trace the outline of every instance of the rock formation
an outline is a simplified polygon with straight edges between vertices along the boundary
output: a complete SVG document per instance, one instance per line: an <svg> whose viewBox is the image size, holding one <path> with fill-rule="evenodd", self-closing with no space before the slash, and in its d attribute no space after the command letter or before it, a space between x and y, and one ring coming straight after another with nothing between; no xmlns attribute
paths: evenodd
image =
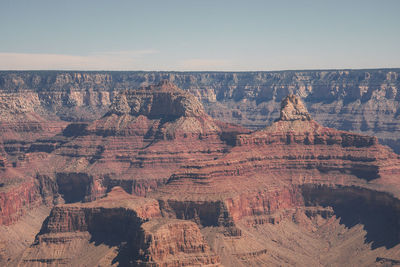
<svg viewBox="0 0 400 267"><path fill-rule="evenodd" d="M260 129L271 123L279 114L281 100L288 94L293 93L303 98L313 118L318 122L325 126L377 136L383 144L388 144L398 152L400 151L399 138L396 134L399 130L399 89L400 73L399 69L372 69L370 70L326 70L304 71L254 72L102 72L29 71L21 72L6 71L0 72L0 117L9 116L11 110L14 113L33 111L37 115L53 121L58 118L64 121L91 121L99 118L109 110L109 106L115 96L128 88L138 88L143 85L156 84L166 79L199 98L205 107L207 113L219 120L243 125L255 129Z"/></svg>
<svg viewBox="0 0 400 267"><path fill-rule="evenodd" d="M0 265L6 266L8 261L20 253L32 243L36 234L39 230L43 221L48 214L49 208L44 205L44 200L42 196L38 181L34 177L28 176L12 167L12 166L5 157L0 156L0 247Z"/></svg>
<svg viewBox="0 0 400 267"><path fill-rule="evenodd" d="M299 98L292 94L284 98L281 104L280 116L279 120L284 121L305 120L311 120L311 117L304 105Z"/></svg>
<svg viewBox="0 0 400 267"><path fill-rule="evenodd" d="M101 118L90 123L73 123L67 126L61 133L50 138L39 139L32 143L22 159L18 163L19 169L25 173L37 178L47 185L41 191L49 191L46 195L51 195L52 190L60 194L66 202L86 201L95 199L102 196L114 186L122 186L127 192L138 195L144 195L166 182L170 175L183 164L219 157L229 150L236 134L249 131L241 127L215 121L205 113L201 104L195 97L166 81L154 86L143 87L139 90L126 90L114 99L109 112Z"/></svg>
<svg viewBox="0 0 400 267"><path fill-rule="evenodd" d="M171 217L193 220L204 227L224 228L218 233L210 230L206 236L211 239L210 243L215 251L219 252L224 265L308 265L328 265L339 262L341 257L346 254L346 264L364 265L374 264L377 257L398 259L400 244L399 232L400 218L396 215L400 210L400 192L398 182L400 176L399 157L389 149L379 144L376 138L332 129L321 126L310 118L299 97L291 95L283 100L280 119L264 129L250 134L237 135L236 145L224 157L184 167L179 171L174 173L166 185L149 195L159 200L163 211ZM271 240L271 231L287 231L298 237L298 246L290 245L290 238L277 235ZM338 242L337 245L330 245L326 251L322 248L326 242ZM297 234L297 230L309 233L309 239ZM355 247L360 247L365 256L359 256ZM350 243L345 247L339 247L340 241ZM361 232L356 226L363 225L365 232ZM370 216L375 213L381 219L375 219ZM343 230L341 224L345 225L351 230ZM321 233L329 233L329 237Z"/></svg>
<svg viewBox="0 0 400 267"><path fill-rule="evenodd" d="M178 266L199 265L218 266L220 261L218 256L211 252L198 227L195 223L187 221L166 219L161 219L160 209L156 200L147 198L136 197L128 194L120 187L114 187L112 191L104 198L89 203L79 204L68 204L54 207L32 246L26 250L20 258L13 263L22 266L31 266L38 263L50 265L91 265L110 266L116 263L123 266Z"/></svg>
<svg viewBox="0 0 400 267"><path fill-rule="evenodd" d="M141 245L141 252L139 255L138 263L144 266L193 266L197 265L202 266L220 266L220 259L215 253L211 252L209 246L206 242L198 227L194 222L180 220L162 219L160 220L152 220L142 225L143 233L141 240L145 241Z"/></svg>
<svg viewBox="0 0 400 267"><path fill-rule="evenodd" d="M313 119L298 94L290 94L281 101L279 118L265 128L251 132L239 126L223 123L211 118L196 98L167 81L151 86L117 91L106 115L90 122L74 122L61 129L59 133L29 142L25 151L11 157L6 149L0 149L1 170L6 178L0 188L1 222L0 233L16 232L17 240L22 240L23 231L18 231L26 220L22 210L36 218L43 218L43 212L35 216L33 210L55 205L29 248L27 239L20 247L6 250L7 244L12 244L11 239L0 238L0 262L12 266L52 265L127 266L191 266L196 265L219 266L276 266L289 265L312 266L348 265L359 266L394 264L400 261L400 157L389 148L380 144L376 137L324 127ZM83 75L53 73L55 80L50 83L58 88L66 84L107 85L129 84L133 76L122 73L115 74L120 80L102 73ZM25 83L10 74L14 81L3 79L1 84L18 83L20 87ZM38 78L34 80L43 86L47 83ZM14 195L16 205L7 204ZM29 229L31 239L36 226ZM78 96L73 103L81 103Z"/></svg>

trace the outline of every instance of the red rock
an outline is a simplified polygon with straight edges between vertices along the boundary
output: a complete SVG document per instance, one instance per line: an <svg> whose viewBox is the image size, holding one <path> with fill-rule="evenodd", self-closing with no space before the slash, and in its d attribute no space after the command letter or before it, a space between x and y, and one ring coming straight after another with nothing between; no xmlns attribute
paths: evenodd
<svg viewBox="0 0 400 267"><path fill-rule="evenodd" d="M390 238L391 234L397 237L398 229L386 221L395 221L394 225L399 225L400 218L396 215L400 210L400 187L397 180L400 174L400 161L398 156L386 147L379 144L376 138L327 128L320 125L311 119L301 103L297 97L291 96L283 101L282 108L286 112L283 117L263 130L237 136L236 145L223 157L186 166L171 176L167 183L149 196L159 199L162 210L172 217L192 220L204 226L216 226L226 228L224 235L237 237L237 245L230 245L232 250L242 242L242 248L258 243L257 238L252 239L247 235L248 231L263 240L263 233L251 230L245 227L271 227L267 224L294 223L298 224L313 217L325 216L325 221L334 216L352 217L351 213L340 211L347 206L360 218L358 222L366 225L366 238L376 246L384 244L394 254L399 253L399 246L392 248L396 244L400 244L400 238ZM270 262L267 255L277 256L279 252L267 252L261 243L258 249L251 252L231 254L221 254L223 264L236 265L244 258L251 265L261 262ZM371 226L369 212L376 212L382 220L378 223L388 231L382 231L383 237L373 237L373 231L379 231ZM310 213L304 209L321 206L334 206L334 213ZM365 248L365 255L375 255L370 249ZM368 263L370 259L359 258L360 262ZM307 221L302 227L313 229ZM354 203L359 203L359 210L355 211ZM354 227L343 219L349 228ZM220 241L212 239L211 243ZM304 249L299 246L298 251Z"/></svg>
<svg viewBox="0 0 400 267"><path fill-rule="evenodd" d="M114 186L121 186L128 192L143 196L165 183L172 173L183 165L193 162L198 162L219 157L227 152L236 135L248 131L241 127L215 121L206 115L200 102L193 96L181 90L171 83L163 82L156 86L145 87L139 90L130 90L122 92L120 96L115 98L109 113L102 118L91 123L71 124L63 132L63 136L59 136L41 144L37 143L31 147L32 152L28 155L33 158L44 153L44 148L49 147L46 160L37 160L33 159L27 168L35 167L40 175L46 175L56 180L60 190L67 202L96 199Z"/></svg>
<svg viewBox="0 0 400 267"><path fill-rule="evenodd" d="M242 193L243 188L247 191L259 190L263 188L279 188L308 183L320 183L348 185L354 184L366 186L366 182L385 184L393 180L400 172L398 156L385 147L380 145L375 138L336 130L324 127L311 120L304 120L296 114L294 117L287 117L283 120L279 120L265 129L249 134L237 135L236 146L226 155L216 160L205 161L197 164L187 166L174 174L170 179L167 185L159 191L171 190L165 194L176 195L183 199L206 198L206 195L219 197L222 193L228 195ZM191 197L184 192L191 192Z"/></svg>
<svg viewBox="0 0 400 267"><path fill-rule="evenodd" d="M41 197L39 189L37 185L33 179L23 179L16 177L11 178L13 179L4 179L4 176L0 180L0 225L9 225L17 221L22 215L26 213L27 209L37 206L41 205ZM0 170L1 174L0 175L12 175L13 174L2 172Z"/></svg>
<svg viewBox="0 0 400 267"><path fill-rule="evenodd" d="M265 129L249 133L238 127L217 122L209 118L195 100L168 83L162 83L156 87L147 87L135 92L127 91L116 98L109 113L94 123L72 124L52 140L55 148L49 152L31 151L32 160L25 169L36 167L40 172L38 177L48 177L40 183L55 180L59 191L67 202L95 200L91 202L59 205L53 208L34 244L21 255L19 263L31 264L35 262L76 265L82 257L86 265L108 265L114 261L121 265L174 266L201 264L223 264L228 266L331 265L337 263L355 265L371 265L383 258L395 263L400 253L400 187L398 181L400 174L400 157L386 147L379 144L376 138L323 127L313 120L298 97L291 95L284 99L280 118ZM114 184L123 186L112 190L106 197L101 198ZM123 191L147 196L143 197L130 195ZM165 102L166 109L159 104Z"/></svg>
<svg viewBox="0 0 400 267"><path fill-rule="evenodd" d="M67 204L54 207L49 217L43 226L33 246L26 250L19 260L19 264L28 265L39 262L66 264L72 264L79 259L81 264L102 264L110 265L117 260L122 265L137 263L141 266L190 266L194 264L209 265L217 265L220 261L218 256L211 252L197 225L193 222L158 218L161 216L157 200L129 195L121 187L116 187L105 197L89 203L81 203ZM92 244L91 241L108 244L108 248L101 253L95 254L99 244ZM85 250L95 255L91 258L85 258L76 248L82 248L86 244ZM70 251L62 249L70 246Z"/></svg>
<svg viewBox="0 0 400 267"><path fill-rule="evenodd" d="M60 205L54 207L46 224L42 230L42 233L58 233L63 232L88 231L97 227L106 227L103 225L96 225L102 220L112 223L112 219L118 220L125 218L133 218L142 222L146 221L147 219L159 217L161 216L157 200L143 198L134 196L127 193L120 187L114 187L112 191L105 197L93 202Z"/></svg>
<svg viewBox="0 0 400 267"><path fill-rule="evenodd" d="M192 266L197 265L201 266L205 265L210 266L220 266L220 260L218 256L210 250L209 246L206 242L198 227L195 223L189 221L160 219L162 220L152 220L142 225L143 233L140 246L139 260L137 260L137 264L141 266Z"/></svg>

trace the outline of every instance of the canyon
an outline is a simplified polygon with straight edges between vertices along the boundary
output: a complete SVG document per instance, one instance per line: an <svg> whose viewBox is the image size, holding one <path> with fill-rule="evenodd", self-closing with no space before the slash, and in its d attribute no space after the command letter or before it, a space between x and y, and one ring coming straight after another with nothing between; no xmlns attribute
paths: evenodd
<svg viewBox="0 0 400 267"><path fill-rule="evenodd" d="M46 71L0 71L0 112L3 123L11 121L17 116L24 114L26 122L32 112L49 120L74 121L90 121L99 118L106 113L115 95L128 88L133 89L158 83L163 80L168 80L194 95L202 102L207 113L218 120L242 125L251 129L260 129L271 123L279 114L279 106L282 99L291 93L301 96L313 118L322 125L336 129L357 132L377 136L381 142L400 152L399 137L395 134L399 129L399 118L400 114L399 99L400 69L367 69L365 70L319 70L297 71L257 72L112 72Z"/></svg>
<svg viewBox="0 0 400 267"><path fill-rule="evenodd" d="M397 92L400 70L299 71L244 73L114 72L0 72L0 233L0 264L10 266L290 266L334 266L345 265L368 266L394 266L400 264L400 166L398 124L400 96Z"/></svg>

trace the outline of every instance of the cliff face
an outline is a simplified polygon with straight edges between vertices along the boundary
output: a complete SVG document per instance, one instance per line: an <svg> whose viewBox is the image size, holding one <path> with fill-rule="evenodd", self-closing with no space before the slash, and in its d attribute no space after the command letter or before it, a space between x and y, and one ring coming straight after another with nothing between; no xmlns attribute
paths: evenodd
<svg viewBox="0 0 400 267"><path fill-rule="evenodd" d="M122 266L182 266L186 265L271 266L293 265L310 266L344 264L361 266L400 262L399 214L400 210L400 158L375 137L325 127L315 120L300 96L293 94L283 97L273 123L262 129L251 132L241 127L217 121L207 114L199 100L167 81L139 88L118 90L116 85L125 86L137 81L130 76L145 73L90 73L86 76L54 72L57 85L54 92L64 93L64 84L106 85L115 89L109 110L97 119L81 122L74 122L38 139L34 135L23 143L23 128L4 126L11 133L22 134L11 142L13 135L2 139L0 150L0 207L1 233L12 233L25 210L46 203L51 205L66 202L53 208L31 246L6 250L10 239L0 238L0 263L12 266L31 265L108 266L118 263ZM14 118L30 118L25 122L48 121L63 123L61 113L46 113L49 106L39 101L41 106ZM84 115L84 104L63 111ZM215 105L219 110L231 100L223 100L220 105ZM10 151L11 143L23 149ZM13 76L12 83L26 84ZM232 99L235 104L252 100ZM101 112L99 108L91 110L96 117ZM207 77L232 74L217 73ZM240 112L236 109L235 118L240 118ZM115 76L123 79L115 83ZM189 75L207 75L200 72ZM37 136L44 131L38 128ZM311 94L302 98L310 100ZM187 83L196 82L193 77Z"/></svg>
<svg viewBox="0 0 400 267"><path fill-rule="evenodd" d="M396 260L400 247L400 238L397 231L400 221L398 216L400 189L398 179L400 175L399 156L383 146L373 137L336 130L322 126L313 120L298 96L290 95L282 100L280 118L264 129L247 134L237 135L235 145L224 157L185 166L173 174L166 184L149 196L159 200L162 213L172 217L192 220L204 227L219 227L224 229L205 231L212 248L220 254L223 264L234 266L246 266L281 265L285 263L291 265L328 265L339 262L342 257L356 265L374 264L377 257ZM358 256L356 247L363 251L363 256ZM329 242L328 248L323 249L325 242ZM341 241L347 245L341 248ZM357 227L364 227L364 232ZM290 235L297 236L293 240Z"/></svg>
<svg viewBox="0 0 400 267"><path fill-rule="evenodd" d="M228 150L236 134L249 131L241 127L215 121L205 113L202 104L193 96L167 81L163 81L157 85L143 87L137 90L124 90L113 101L109 111L101 118L92 122L72 123L65 127L66 122L48 121L47 125L56 125L58 130L50 131L43 127L43 122L22 121L20 128L10 127L11 123L1 125L3 132L10 133L1 136L0 156L0 225L14 224L27 208L45 204L51 205L62 202L72 203L82 201L90 201L102 196L115 186L121 186L129 193L143 196L165 183L171 174L183 164L219 157ZM35 131L29 126L36 123L38 126ZM14 123L20 125L19 116Z"/></svg>
<svg viewBox="0 0 400 267"><path fill-rule="evenodd" d="M126 90L122 92L113 100L109 112L99 119L89 123L72 123L65 128L62 133L51 138L45 138L38 140L32 144L25 156L32 160L20 161L25 172L29 173L35 170L32 175L48 178L56 183L59 191L67 203L92 200L101 196L115 186L120 186L130 193L143 196L165 183L169 176L183 164L204 161L211 157L216 158L221 156L228 150L237 134L247 132L244 128L216 121L206 114L201 103L194 96L165 81L155 86L150 86L135 90Z"/></svg>
<svg viewBox="0 0 400 267"><path fill-rule="evenodd" d="M25 214L31 209L43 205L46 201L52 201L55 194L51 194L51 199L49 198L45 200L43 197L46 186L40 187L40 182L33 177L22 172L10 164L6 157L1 155L6 155L6 152L1 153L1 146L0 148L0 226L5 225L10 225L15 223Z"/></svg>
<svg viewBox="0 0 400 267"><path fill-rule="evenodd" d="M131 239L138 235L141 224L151 218L158 218L160 214L157 201L150 199L144 199L129 195L120 188L117 187L109 193L107 197L94 202L82 204L80 203L74 204L60 205L53 208L49 216L44 222L40 231L31 247L25 250L15 264L18 265L31 266L36 264L57 265L97 265L110 266L113 258L117 256L118 252L117 246L125 244L127 241L131 247ZM92 255L86 258L85 254ZM102 263L104 260L108 264Z"/></svg>
<svg viewBox="0 0 400 267"><path fill-rule="evenodd" d="M236 123L252 128L261 128L270 123L279 116L280 101L290 92L302 97L313 118L322 125L338 129L360 132L376 136L382 141L399 151L399 139L395 133L399 131L400 97L399 91L400 73L398 69L382 70L353 70L307 71L255 72L228 73L198 72L193 73L159 72L17 72L0 72L0 96L1 100L0 113L3 118L8 117L12 118L15 114L33 112L49 119L59 118L67 121L90 120L99 118L108 111L108 107L116 95L128 88L136 89L143 85L154 84L166 79L199 98L203 103L208 114L219 120Z"/></svg>
<svg viewBox="0 0 400 267"><path fill-rule="evenodd" d="M110 113L123 114L130 114L134 116L143 115L150 118L160 118L172 120L181 117L192 117L204 115L204 110L202 105L197 98L179 88L174 84L166 80L162 80L157 86L153 85L135 90L124 91L118 95L117 95L110 108Z"/></svg>
<svg viewBox="0 0 400 267"><path fill-rule="evenodd" d="M109 266L116 264L123 266L193 266L194 264L216 266L220 261L218 256L212 253L197 225L193 222L167 219L160 219L161 214L157 201L152 199L137 197L127 194L121 187L115 187L106 197L90 203L61 205L54 207L44 224L33 245L25 251L14 263L24 266L31 266L37 263L49 265L92 265ZM85 256L85 252L90 255L90 257Z"/></svg>
<svg viewBox="0 0 400 267"><path fill-rule="evenodd" d="M8 260L13 259L31 244L35 237L43 221L48 214L49 208L45 206L46 201L53 201L56 197L56 192L48 198L43 197L46 188L41 189L39 181L30 176L24 174L18 171L9 164L4 158L0 167L0 265L7 265Z"/></svg>
<svg viewBox="0 0 400 267"><path fill-rule="evenodd" d="M0 225L9 225L16 222L28 209L37 206L41 203L41 196L38 188L35 183L34 179L28 179L25 181L19 181L12 184L7 185L3 184L0 188ZM0 179L1 182L4 179Z"/></svg>
<svg viewBox="0 0 400 267"><path fill-rule="evenodd" d="M220 266L220 261L219 256L212 252L196 224L190 221L174 220L169 220L164 219L160 220L153 220L142 225L143 232L141 240L142 242L138 261L136 262L141 266L191 266L195 265L204 266Z"/></svg>

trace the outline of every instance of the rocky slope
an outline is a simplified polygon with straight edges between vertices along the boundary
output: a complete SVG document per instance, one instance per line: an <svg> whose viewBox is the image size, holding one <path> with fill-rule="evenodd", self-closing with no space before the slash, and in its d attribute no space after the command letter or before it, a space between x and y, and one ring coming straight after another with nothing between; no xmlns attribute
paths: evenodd
<svg viewBox="0 0 400 267"><path fill-rule="evenodd" d="M0 249L0 265L4 265L21 252L32 243L36 234L39 230L43 221L48 216L49 208L46 204L48 200L56 199L56 194L52 194L50 198L45 198L39 182L32 176L27 175L21 172L12 166L5 157L0 157Z"/></svg>
<svg viewBox="0 0 400 267"><path fill-rule="evenodd" d="M223 121L237 123L252 128L262 128L270 123L278 116L280 101L290 92L302 97L314 119L323 125L337 129L354 131L376 136L383 142L400 151L398 132L400 127L398 121L400 113L399 95L400 69L373 69L371 70L328 70L264 72L137 72L66 72L46 71L24 72L6 71L0 72L0 113L2 118L11 117L16 113L33 111L43 117L52 120L56 118L69 121L91 120L100 118L106 112L114 97L128 88L136 89L143 85L154 84L166 79L174 83L179 87L192 93L205 105L207 113L213 117Z"/></svg>
<svg viewBox="0 0 400 267"><path fill-rule="evenodd" d="M34 169L36 177L47 177L47 181L53 181L66 202L74 202L86 200L93 200L107 192L114 186L118 185L123 187L127 192L143 196L165 183L172 173L182 165L192 162L200 162L212 158L218 158L231 148L230 143L236 134L249 131L241 127L215 121L206 114L200 102L193 96L165 80L156 86L144 87L138 90L127 90L122 92L115 98L108 112L101 118L90 123L75 123L68 125L62 133L51 138L38 140L30 146L29 151L25 154L26 160L22 160L20 164L25 173L29 173Z"/></svg>
<svg viewBox="0 0 400 267"><path fill-rule="evenodd" d="M11 155L2 144L0 148L1 178L1 221L0 231L8 238L0 237L0 263L12 266L80 265L161 266L214 265L235 266L280 266L285 265L316 266L347 265L360 266L393 265L400 261L400 157L374 137L328 128L314 120L299 96L291 94L283 98L275 121L265 128L252 132L241 127L220 122L210 117L196 98L165 80L156 85L118 91L105 115L92 121L74 122L55 131L53 135L27 142L27 149ZM57 204L43 223L40 232L35 222L24 233L21 229L29 216L36 222L45 216L46 206ZM104 81L90 76L83 78L89 84ZM50 114L46 119L62 123L58 114ZM31 247L26 247L32 240L34 231L38 232ZM45 118L39 109L32 113ZM21 245L11 241L12 235Z"/></svg>
<svg viewBox="0 0 400 267"><path fill-rule="evenodd" d="M25 121L20 118L26 118L25 114L5 118L16 122L2 124L3 135L0 150L0 230L9 233L8 228L26 219L26 213L35 218L35 212L58 203L68 203L93 200L100 197L117 185L122 186L127 192L137 195L143 195L155 189L166 181L174 170L178 169L183 163L206 160L210 157L219 157L232 146L227 144L236 134L249 131L241 127L215 121L205 113L202 104L193 96L168 82L162 82L155 86L142 87L138 90L125 90L115 97L107 113L101 118L92 122L68 124L57 119L43 123L42 117L37 116ZM5 250L1 255L2 259L15 257L15 250ZM18 230L19 239L33 234ZM8 237L4 236L0 238L0 244L10 244ZM42 218L42 213L38 211L36 218ZM33 130L30 126L36 123L38 127ZM50 130L51 125L56 126Z"/></svg>
<svg viewBox="0 0 400 267"><path fill-rule="evenodd" d="M199 265L218 266L220 261L218 256L211 252L196 224L192 222L158 218L161 216L157 200L138 197L127 194L121 187L115 187L106 197L93 202L82 204L68 204L55 207L44 224L33 245L29 248L13 263L22 266L64 265L69 266L109 266L113 265L128 266L187 266Z"/></svg>
<svg viewBox="0 0 400 267"><path fill-rule="evenodd" d="M206 235L213 249L220 252L223 264L234 266L263 265L324 265L338 264L340 258L345 257L345 264L362 265L374 265L377 258L399 260L400 238L398 230L400 223L400 192L399 181L400 173L399 156L377 142L376 138L324 127L313 121L299 98L290 94L282 101L280 117L276 122L262 130L237 136L236 145L223 157L193 165L189 165L172 175L167 184L150 195L159 200L161 208L168 216L195 221L204 227L214 227ZM299 235L294 242L289 236L277 236L281 241L271 241L271 232L273 228L287 229L273 226L279 224L288 225L288 233ZM341 247L340 239L348 245ZM362 257L356 247L361 247ZM302 232L308 233L303 236L297 233ZM365 232L360 233L360 228L364 228ZM341 225L347 226L344 231ZM296 245L289 244L297 241Z"/></svg>

